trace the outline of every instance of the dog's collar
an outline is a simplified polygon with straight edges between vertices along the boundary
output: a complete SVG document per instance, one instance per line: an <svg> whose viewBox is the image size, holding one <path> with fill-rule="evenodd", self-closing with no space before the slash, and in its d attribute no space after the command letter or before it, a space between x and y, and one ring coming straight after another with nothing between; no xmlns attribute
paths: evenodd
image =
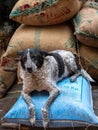
<svg viewBox="0 0 98 130"><path fill-rule="evenodd" d="M58 66L58 71L59 69L58 76L59 77L61 77L63 74L65 69L63 60L61 56L57 53L49 53L49 55L53 56L57 62Z"/></svg>

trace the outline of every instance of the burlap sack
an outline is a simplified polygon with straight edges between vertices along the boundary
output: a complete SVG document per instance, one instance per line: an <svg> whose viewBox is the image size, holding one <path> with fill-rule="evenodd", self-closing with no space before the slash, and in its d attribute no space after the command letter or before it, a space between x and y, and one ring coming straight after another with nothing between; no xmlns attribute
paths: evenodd
<svg viewBox="0 0 98 130"><path fill-rule="evenodd" d="M98 12L97 14L98 10L98 3L94 2L86 2L84 5L84 6L78 13L74 19L75 29L75 34L77 38L80 42L85 44L86 45L94 47L98 47Z"/></svg>
<svg viewBox="0 0 98 130"><path fill-rule="evenodd" d="M19 50L23 50L27 48L35 47L36 48L40 48L47 51L50 51L58 49L64 49L72 51L74 53L76 53L75 42L73 32L71 27L70 24L65 23L63 24L54 25L42 27L35 27L27 25L21 25L16 31L12 37L9 44L7 49L3 56L4 57L13 57L15 56L17 51Z"/></svg>
<svg viewBox="0 0 98 130"><path fill-rule="evenodd" d="M80 50L81 62L82 65L92 77L93 78L96 80L98 80L98 49L96 48L89 47L82 44L80 44L80 48L79 52Z"/></svg>
<svg viewBox="0 0 98 130"><path fill-rule="evenodd" d="M28 25L48 25L60 23L68 20L72 18L80 9L86 0L36 0L38 1L34 0L19 0L15 5L10 14L10 18L20 23L22 23Z"/></svg>
<svg viewBox="0 0 98 130"><path fill-rule="evenodd" d="M12 58L8 58L10 59L3 59L3 60L0 64L0 97L1 99L12 86L15 81L16 77L16 72L12 72L4 71L4 68L12 68L14 66L15 62Z"/></svg>

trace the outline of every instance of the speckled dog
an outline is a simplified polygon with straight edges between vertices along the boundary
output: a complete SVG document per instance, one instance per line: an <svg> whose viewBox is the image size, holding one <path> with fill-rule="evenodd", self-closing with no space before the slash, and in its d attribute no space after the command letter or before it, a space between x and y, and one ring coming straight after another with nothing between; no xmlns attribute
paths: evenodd
<svg viewBox="0 0 98 130"><path fill-rule="evenodd" d="M46 52L39 49L31 48L23 51L19 51L18 54L19 56L20 54L20 60L21 64L20 75L23 80L23 86L22 95L27 104L29 108L30 116L30 122L32 126L35 124L36 119L35 114L34 107L30 93L34 90L40 91L45 90L49 92L49 96L45 104L42 109L43 122L43 126L46 128L47 127L49 122L48 115L48 111L49 107L54 99L56 98L60 91L55 83L65 77L71 76L71 81L75 81L75 80L80 74L84 76L86 78L91 81L93 81L93 80L87 73L87 72L82 69L79 69L75 61L75 58L73 54L69 51L62 50L58 50L50 52Z"/></svg>

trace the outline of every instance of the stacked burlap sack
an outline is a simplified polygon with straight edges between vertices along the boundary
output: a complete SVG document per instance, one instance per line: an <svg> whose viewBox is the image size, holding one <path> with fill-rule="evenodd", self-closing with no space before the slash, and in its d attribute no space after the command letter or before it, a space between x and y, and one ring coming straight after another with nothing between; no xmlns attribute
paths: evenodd
<svg viewBox="0 0 98 130"><path fill-rule="evenodd" d="M9 44L3 56L2 54L1 61L1 65L0 69L1 69L5 67L11 63L11 66L15 66L15 62L14 58L17 57L16 54L17 51L27 49L25 48L35 47L43 49L47 51L50 51L58 49L64 49L69 50L76 54L75 40L75 36L73 35L74 31L72 28L70 21L79 11L82 7L86 0L19 0L15 5L10 14L10 19L14 20L20 23L21 23L20 27L17 29L10 40ZM3 80L0 81L0 94L1 98L4 94L5 90L5 88L1 86L6 83L6 89L10 88L11 84L9 84L5 81L7 80L6 75L11 79L11 77L13 77L13 81L15 81L14 74L16 74L16 72L12 72L10 75L11 72L2 72L5 73L4 76L1 71L0 74Z"/></svg>
<svg viewBox="0 0 98 130"><path fill-rule="evenodd" d="M89 2L86 2L82 8L77 14L74 18L75 32L75 33L77 40L81 42L81 43L77 44L80 46L78 46L78 50L80 54L81 58L81 63L82 65L87 71L94 79L98 80L98 4L97 2L93 2L87 1Z"/></svg>
<svg viewBox="0 0 98 130"><path fill-rule="evenodd" d="M10 39L12 35L13 29L11 25L10 26L8 22L5 22L3 26L0 26L0 58L5 51L8 45Z"/></svg>
<svg viewBox="0 0 98 130"><path fill-rule="evenodd" d="M12 59L6 59L1 63L0 64L0 98L6 93L9 87L7 87L12 85L14 80L15 80L16 74L15 74L12 72L8 72L4 71L4 67L6 63L6 68L7 66L12 67L13 62ZM5 52L11 37L13 32L13 29L11 25L10 26L8 22L5 22L3 26L0 26L0 58L4 52Z"/></svg>

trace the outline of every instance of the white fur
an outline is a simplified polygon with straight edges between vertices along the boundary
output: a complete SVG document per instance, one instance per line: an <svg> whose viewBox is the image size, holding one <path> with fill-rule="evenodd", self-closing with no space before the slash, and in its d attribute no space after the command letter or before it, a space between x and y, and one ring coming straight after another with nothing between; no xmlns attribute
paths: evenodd
<svg viewBox="0 0 98 130"><path fill-rule="evenodd" d="M27 58L27 59L25 63L25 68L32 68L34 72L34 69L35 71L37 67L36 66L34 62L32 62L32 60L30 56L30 49L28 49Z"/></svg>

